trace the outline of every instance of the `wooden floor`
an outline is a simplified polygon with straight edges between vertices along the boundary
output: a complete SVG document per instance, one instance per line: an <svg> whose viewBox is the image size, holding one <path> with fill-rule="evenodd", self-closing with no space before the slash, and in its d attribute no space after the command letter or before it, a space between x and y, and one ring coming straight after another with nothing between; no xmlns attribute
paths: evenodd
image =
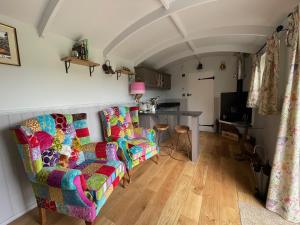
<svg viewBox="0 0 300 225"><path fill-rule="evenodd" d="M95 222L96 225L185 225L240 225L240 219L238 201L241 200L252 204L259 205L252 195L253 191L253 180L250 169L246 162L238 162L233 159L233 154L240 152L237 143L225 139L217 135L209 133L203 133L200 135L201 147L201 155L198 163L193 163L185 159L185 161L177 161L170 158L161 156L160 161L158 165L150 160L137 167L134 171L132 182L126 189L119 187L115 190L101 211ZM84 221L55 213L47 212L48 224L59 225L84 225ZM12 225L33 225L37 224L38 218L36 209L34 209L11 224ZM177 153L177 156L184 159L184 156Z"/></svg>

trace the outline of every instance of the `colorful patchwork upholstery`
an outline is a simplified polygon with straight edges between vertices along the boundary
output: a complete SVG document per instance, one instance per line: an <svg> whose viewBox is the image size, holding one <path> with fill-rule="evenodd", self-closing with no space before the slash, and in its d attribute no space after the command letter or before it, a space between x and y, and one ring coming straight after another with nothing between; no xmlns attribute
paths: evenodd
<svg viewBox="0 0 300 225"><path fill-rule="evenodd" d="M117 155L118 144L113 142L105 142L91 143L87 123L87 118L86 114L47 114L25 121L12 130L17 144L19 154L23 162L26 173L30 179L37 202L38 207L45 208L92 222L112 192L124 175L125 169L123 162L119 161Z"/></svg>
<svg viewBox="0 0 300 225"><path fill-rule="evenodd" d="M124 157L125 162L127 169L131 169L143 161L148 159L155 155L159 154L159 148L155 142L155 131L152 129L146 129L139 127L138 111L138 107L111 107L100 112L100 116L102 121L104 137L106 141L114 141L118 142L119 146L122 150Z"/></svg>

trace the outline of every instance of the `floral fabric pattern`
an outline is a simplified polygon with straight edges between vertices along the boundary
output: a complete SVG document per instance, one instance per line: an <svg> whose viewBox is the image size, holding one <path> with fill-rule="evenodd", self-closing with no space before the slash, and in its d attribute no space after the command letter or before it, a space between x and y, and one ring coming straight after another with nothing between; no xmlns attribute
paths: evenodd
<svg viewBox="0 0 300 225"><path fill-rule="evenodd" d="M252 74L250 86L247 103L247 107L252 108L256 108L258 107L259 99L259 95L261 87L261 80L262 76L260 64L261 57L257 55L253 55L252 58Z"/></svg>
<svg viewBox="0 0 300 225"><path fill-rule="evenodd" d="M300 184L299 180L300 176L300 99L299 52L299 14L297 9L289 19L289 26L287 39L289 43L288 47L289 66L290 70L288 80L282 112L278 138L271 176L267 201L266 207L270 210L277 213L291 222L300 223Z"/></svg>
<svg viewBox="0 0 300 225"><path fill-rule="evenodd" d="M263 74L261 89L259 96L260 99L259 104L259 108L258 112L263 115L269 115L274 114L278 112L278 84L279 62L279 40L275 33L267 42L265 68Z"/></svg>

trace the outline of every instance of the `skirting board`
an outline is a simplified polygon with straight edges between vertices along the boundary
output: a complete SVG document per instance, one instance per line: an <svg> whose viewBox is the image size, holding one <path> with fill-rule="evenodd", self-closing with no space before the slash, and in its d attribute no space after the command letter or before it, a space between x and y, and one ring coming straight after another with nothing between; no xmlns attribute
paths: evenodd
<svg viewBox="0 0 300 225"><path fill-rule="evenodd" d="M35 203L27 209L22 212L19 213L13 216L7 220L1 223L0 224L1 225L7 225L7 224L12 222L25 214L33 209L37 207L37 204Z"/></svg>

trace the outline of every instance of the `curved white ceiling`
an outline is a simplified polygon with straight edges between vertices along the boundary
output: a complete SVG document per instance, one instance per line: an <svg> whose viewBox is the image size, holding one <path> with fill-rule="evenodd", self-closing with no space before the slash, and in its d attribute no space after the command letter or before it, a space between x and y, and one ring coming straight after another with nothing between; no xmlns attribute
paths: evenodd
<svg viewBox="0 0 300 225"><path fill-rule="evenodd" d="M158 68L163 67L181 58L209 52L244 52L253 53L264 43L266 39L299 2L299 0L121 0L117 1L97 0L82 1L78 0L0 0L0 14L17 19L36 26L40 35L46 35L49 31L76 40L80 38L88 38L91 44L108 57L115 55L132 62L136 65L142 63Z"/></svg>

